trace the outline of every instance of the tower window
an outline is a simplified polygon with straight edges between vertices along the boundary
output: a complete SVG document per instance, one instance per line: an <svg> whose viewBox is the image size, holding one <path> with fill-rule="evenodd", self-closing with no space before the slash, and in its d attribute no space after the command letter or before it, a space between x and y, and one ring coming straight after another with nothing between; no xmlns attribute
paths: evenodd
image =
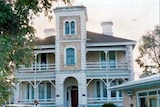
<svg viewBox="0 0 160 107"><path fill-rule="evenodd" d="M76 51L72 48L68 48L67 50L66 48L66 64L70 64L68 65L72 64L75 64L75 52L73 51Z"/></svg>
<svg viewBox="0 0 160 107"><path fill-rule="evenodd" d="M71 23L71 34L75 34L75 22L73 20Z"/></svg>
<svg viewBox="0 0 160 107"><path fill-rule="evenodd" d="M69 34L70 32L70 28L68 20L66 23L65 21L65 34Z"/></svg>
<svg viewBox="0 0 160 107"><path fill-rule="evenodd" d="M71 35L75 34L75 21L70 21L72 22L66 21L65 24L65 34L69 35L70 33Z"/></svg>

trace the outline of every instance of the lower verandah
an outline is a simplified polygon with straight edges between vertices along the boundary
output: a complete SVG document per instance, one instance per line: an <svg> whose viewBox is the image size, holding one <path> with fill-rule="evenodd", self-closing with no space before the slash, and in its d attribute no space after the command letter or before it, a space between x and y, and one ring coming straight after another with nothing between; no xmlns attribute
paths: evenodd
<svg viewBox="0 0 160 107"><path fill-rule="evenodd" d="M45 107L48 105L49 107L57 105L55 103L56 92L55 94L55 81L35 81L37 82L31 81L25 81L27 82L22 82L17 85L16 97L14 99L14 103L21 104L33 104L33 102L36 98L40 102L42 106L45 105ZM90 106L98 106L103 104L107 102L113 102L118 105L122 105L123 104L122 101L123 101L122 92L120 91L112 91L108 90L108 87L111 86L117 85L122 83L125 81L122 79L111 79L107 80L103 79L88 79L87 82L87 105Z"/></svg>

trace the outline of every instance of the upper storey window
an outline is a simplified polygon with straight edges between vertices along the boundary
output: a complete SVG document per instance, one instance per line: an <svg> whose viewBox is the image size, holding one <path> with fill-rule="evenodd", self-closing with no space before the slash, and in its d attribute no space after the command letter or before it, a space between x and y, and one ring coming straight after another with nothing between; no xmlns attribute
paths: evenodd
<svg viewBox="0 0 160 107"><path fill-rule="evenodd" d="M66 22L65 23L65 34L69 34L70 30L70 26L68 21Z"/></svg>
<svg viewBox="0 0 160 107"><path fill-rule="evenodd" d="M72 22L66 21L65 24L65 34L67 35L71 34L71 35L75 34L75 21L70 21Z"/></svg>
<svg viewBox="0 0 160 107"><path fill-rule="evenodd" d="M71 23L71 34L75 34L75 22L73 20Z"/></svg>
<svg viewBox="0 0 160 107"><path fill-rule="evenodd" d="M75 50L73 48L70 48L66 49L66 64L70 65L71 64L75 64Z"/></svg>
<svg viewBox="0 0 160 107"><path fill-rule="evenodd" d="M115 51L110 51L109 54L109 67L112 68L116 68L116 55Z"/></svg>

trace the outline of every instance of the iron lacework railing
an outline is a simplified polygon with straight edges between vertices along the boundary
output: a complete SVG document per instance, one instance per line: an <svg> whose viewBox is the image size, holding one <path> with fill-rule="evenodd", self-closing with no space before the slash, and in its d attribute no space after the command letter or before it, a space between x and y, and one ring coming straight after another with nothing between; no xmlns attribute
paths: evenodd
<svg viewBox="0 0 160 107"><path fill-rule="evenodd" d="M36 73L41 72L47 71L50 72L54 72L55 70L55 64L51 63L53 64L35 64L37 65L33 64L31 66L27 67L23 65L20 65L18 69L18 72L21 73L31 73L38 72Z"/></svg>
<svg viewBox="0 0 160 107"><path fill-rule="evenodd" d="M127 70L128 68L128 64L125 62L117 62L119 63L115 62L87 62L86 65L87 70L88 70L92 69L90 70L95 69L120 69Z"/></svg>
<svg viewBox="0 0 160 107"><path fill-rule="evenodd" d="M115 62L117 63L113 62L86 62L86 70L104 70L106 69L119 70L117 69L122 70L126 70L130 67L128 67L128 63L124 62L117 62L119 63ZM31 66L27 67L23 65L19 66L18 71L18 73L31 73L38 72L36 73L41 72L45 72L43 71L48 72L55 72L55 64L53 63L49 64L32 64Z"/></svg>

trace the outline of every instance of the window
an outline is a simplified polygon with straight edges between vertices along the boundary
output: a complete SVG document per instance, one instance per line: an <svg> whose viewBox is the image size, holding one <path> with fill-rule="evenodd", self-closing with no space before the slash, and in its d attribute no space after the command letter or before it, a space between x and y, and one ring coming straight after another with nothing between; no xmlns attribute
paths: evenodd
<svg viewBox="0 0 160 107"><path fill-rule="evenodd" d="M53 88L54 87L50 84L52 83L42 82L44 83L40 83L38 87L39 88L35 88L38 89L37 92L38 90L37 95L38 93L38 98L42 100L49 99L49 100L53 98L52 92ZM32 85L28 83L26 86L26 95L27 99L34 99L35 98L34 95L34 89Z"/></svg>
<svg viewBox="0 0 160 107"><path fill-rule="evenodd" d="M116 97L116 91L111 91L111 97ZM116 85L116 81L112 81L111 84L111 86L115 86Z"/></svg>
<svg viewBox="0 0 160 107"><path fill-rule="evenodd" d="M43 82L45 83L40 83L38 89L39 93L38 91L39 97L39 99L51 99L52 95L51 97L52 94L52 90L51 92L52 88L51 89L52 85L49 83L47 83Z"/></svg>
<svg viewBox="0 0 160 107"><path fill-rule="evenodd" d="M34 99L34 89L32 85L28 83L27 86L27 99Z"/></svg>
<svg viewBox="0 0 160 107"><path fill-rule="evenodd" d="M160 99L158 93L160 90L158 89L154 90L156 89L152 90L145 90L142 92L138 92L138 97L137 95L138 101L138 107L160 107L157 105L160 105Z"/></svg>
<svg viewBox="0 0 160 107"><path fill-rule="evenodd" d="M47 66L46 68L47 60L47 54L45 53L40 53L42 54L38 54L37 59L37 66L36 64L37 70L46 70Z"/></svg>
<svg viewBox="0 0 160 107"><path fill-rule="evenodd" d="M41 70L46 70L47 57L46 53L42 53L41 56Z"/></svg>
<svg viewBox="0 0 160 107"><path fill-rule="evenodd" d="M138 93L138 96L147 96L147 92L140 92L142 93Z"/></svg>
<svg viewBox="0 0 160 107"><path fill-rule="evenodd" d="M119 97L122 97L122 91L119 91ZM122 81L119 80L118 83L118 85L123 83L122 82Z"/></svg>
<svg viewBox="0 0 160 107"><path fill-rule="evenodd" d="M75 34L75 22L73 21L70 22L66 21L65 24L65 34L70 35L68 34L73 34L71 35Z"/></svg>
<svg viewBox="0 0 160 107"><path fill-rule="evenodd" d="M51 99L51 84L49 83L47 83L47 99Z"/></svg>
<svg viewBox="0 0 160 107"><path fill-rule="evenodd" d="M75 22L73 20L71 23L71 34L75 34Z"/></svg>
<svg viewBox="0 0 160 107"><path fill-rule="evenodd" d="M115 51L110 51L109 54L109 68L116 68L116 57L115 59L116 55L115 57Z"/></svg>
<svg viewBox="0 0 160 107"><path fill-rule="evenodd" d="M68 20L66 23L65 21L65 34L69 34L70 29L68 28L70 28Z"/></svg>
<svg viewBox="0 0 160 107"><path fill-rule="evenodd" d="M158 107L157 104L157 98L156 97L150 98L149 99L148 104L149 102L149 107Z"/></svg>
<svg viewBox="0 0 160 107"><path fill-rule="evenodd" d="M100 54L101 64L101 68L106 68L106 62L105 53L101 51Z"/></svg>
<svg viewBox="0 0 160 107"><path fill-rule="evenodd" d="M44 83L40 83L42 84L39 84L39 99L44 99L44 93L45 89L44 91L45 87Z"/></svg>
<svg viewBox="0 0 160 107"><path fill-rule="evenodd" d="M66 50L66 64L70 64L68 65L72 64L70 65L75 64L75 53L73 48L69 48L67 49Z"/></svg>
<svg viewBox="0 0 160 107"><path fill-rule="evenodd" d="M97 97L100 97L100 92L101 94L100 89L100 82L98 80L96 84L97 88L96 86L97 90Z"/></svg>
<svg viewBox="0 0 160 107"><path fill-rule="evenodd" d="M107 97L107 91L106 86L103 82L102 87L103 85L103 97Z"/></svg>
<svg viewBox="0 0 160 107"><path fill-rule="evenodd" d="M105 97L106 99L107 95L107 91L106 86L103 82L99 81L97 81L96 84L96 94L97 98L104 98Z"/></svg>
<svg viewBox="0 0 160 107"><path fill-rule="evenodd" d="M151 91L147 93L150 95L156 95L158 93L155 91Z"/></svg>
<svg viewBox="0 0 160 107"><path fill-rule="evenodd" d="M119 97L122 97L122 91L119 91Z"/></svg>

